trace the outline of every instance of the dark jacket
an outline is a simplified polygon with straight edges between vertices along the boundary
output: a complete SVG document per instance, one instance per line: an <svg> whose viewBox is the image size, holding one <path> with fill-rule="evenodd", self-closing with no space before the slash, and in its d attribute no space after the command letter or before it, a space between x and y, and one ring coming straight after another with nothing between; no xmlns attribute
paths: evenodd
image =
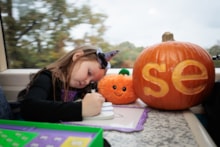
<svg viewBox="0 0 220 147"><path fill-rule="evenodd" d="M18 96L23 98L20 102L21 104L21 115L24 120L34 121L49 122L71 121L81 121L82 119L82 102L80 101L76 101L76 98L80 96L82 90L79 90L75 89L76 94L73 99L73 100L68 102L64 102L62 98L62 82L60 81L56 81L55 88L56 101L55 99L54 101L54 95L52 83L52 75L50 71L46 70L42 72L34 79L34 81L29 88L29 90L22 91Z"/></svg>
<svg viewBox="0 0 220 147"><path fill-rule="evenodd" d="M203 103L204 108L205 112L205 115L207 119L207 125L206 127L208 132L214 141L217 145L218 146L220 146L220 81L217 81L215 84L211 94L209 95Z"/></svg>

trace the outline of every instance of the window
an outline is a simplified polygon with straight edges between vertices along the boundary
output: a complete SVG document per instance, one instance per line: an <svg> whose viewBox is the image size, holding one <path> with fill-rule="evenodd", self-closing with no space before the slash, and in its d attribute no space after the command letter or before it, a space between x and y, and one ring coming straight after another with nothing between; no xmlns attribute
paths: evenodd
<svg viewBox="0 0 220 147"><path fill-rule="evenodd" d="M88 43L100 46L105 50L111 50L119 47L122 52L120 58L116 57L112 63L113 68L125 67L132 68L134 61L138 55L145 47L161 41L161 37L164 32L169 31L173 33L176 40L185 41L191 41L199 45L208 50L211 55L215 56L219 56L220 52L219 38L217 37L220 32L218 19L214 17L220 5L218 1L215 0L211 3L207 2L193 1L188 0L179 2L168 1L163 3L155 1L154 2L142 0L138 2L127 1L125 6L123 1L117 2L117 6L111 4L113 2L99 2L92 0L73 1L69 0L52 1L44 0L16 0L12 1L6 0L1 0L2 9L1 13L4 35L5 33L5 44L7 49L8 63L8 68L41 68L55 60L69 50L74 48L75 46ZM215 63L216 67L220 67L220 61L216 60ZM112 36L108 35L106 38L106 32L112 33ZM144 39L140 36L146 36ZM118 32L113 34L113 31ZM139 43L147 41L145 43Z"/></svg>
<svg viewBox="0 0 220 147"><path fill-rule="evenodd" d="M78 2L66 2L65 0L57 1L47 1L41 0L35 1L31 0L25 1L9 1L5 0L7 1L2 2L3 8L1 15L2 15L2 19L8 58L9 68L40 68L46 65L55 60L65 53L68 49L72 49L74 46L87 43L93 44L97 44L101 46L105 45L102 35L106 28L103 23L106 18L105 14L98 13L94 13L91 9L89 5L85 4L78 4Z"/></svg>
<svg viewBox="0 0 220 147"><path fill-rule="evenodd" d="M51 0L0 0L1 10L0 49L0 83L10 98L15 97L16 93L25 86L29 79L30 74L34 73L39 69L50 63L58 58L66 52L78 45L85 44L93 44L99 46L105 51L116 49L120 49L121 54L113 59L112 63L112 67L116 69L121 67L132 68L135 60L140 53L145 47L161 42L163 33L170 30L174 35L174 40L187 41L191 41L199 45L205 42L209 42L203 46L212 56L219 56L220 52L219 33L220 35L219 19L216 18L220 6L220 2L217 0L211 2L197 0L193 1L189 0L177 1L169 0L163 3L160 1L150 1L146 0L134 1L126 1L117 1L73 0L61 0L57 1ZM215 60L215 66L220 67L220 60ZM218 68L216 68L216 72L219 73ZM6 78L8 82L4 82Z"/></svg>

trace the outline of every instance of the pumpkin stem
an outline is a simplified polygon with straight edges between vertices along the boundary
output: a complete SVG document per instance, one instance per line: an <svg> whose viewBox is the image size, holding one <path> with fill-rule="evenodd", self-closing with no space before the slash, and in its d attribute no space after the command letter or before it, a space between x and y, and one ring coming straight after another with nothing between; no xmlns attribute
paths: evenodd
<svg viewBox="0 0 220 147"><path fill-rule="evenodd" d="M163 32L162 38L162 42L171 41L175 41L174 38L174 37L173 33L169 32L165 32L164 34Z"/></svg>
<svg viewBox="0 0 220 147"><path fill-rule="evenodd" d="M119 74L126 75L130 75L129 70L125 68L122 68L119 72Z"/></svg>

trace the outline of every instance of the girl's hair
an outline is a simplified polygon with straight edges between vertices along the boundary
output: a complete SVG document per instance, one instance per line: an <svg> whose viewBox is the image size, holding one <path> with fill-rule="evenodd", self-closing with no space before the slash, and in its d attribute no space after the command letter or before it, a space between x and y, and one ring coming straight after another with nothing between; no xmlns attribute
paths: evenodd
<svg viewBox="0 0 220 147"><path fill-rule="evenodd" d="M61 80L63 82L64 96L64 100L66 100L68 95L67 94L69 90L69 83L71 72L76 62L78 62L78 60L83 61L89 61L87 60L94 61L94 60L98 61L98 58L96 53L97 49L96 47L92 46L80 46L82 47L78 47L68 53L53 63L47 66L46 69L50 70L52 73L53 91L54 93L54 100L56 96L55 95L56 94L55 89L55 84L57 79ZM73 55L78 51L83 51L84 53L83 55L74 62L73 61ZM100 67L101 69L101 66Z"/></svg>
<svg viewBox="0 0 220 147"><path fill-rule="evenodd" d="M76 62L85 61L97 61L98 63L98 57L96 51L97 53L97 48L93 46L88 46L88 45L86 46L81 46L74 49L63 56L54 62L42 69L36 74L35 75L32 80L27 87L26 92L27 92L29 88L32 84L34 80L40 73L46 69L51 71L52 75L52 81L53 89L54 101L56 98L56 92L55 85L57 80L59 80L63 82L62 88L64 89L64 101L67 99L69 88L70 90L69 83L71 72ZM79 51L83 51L84 53L83 55L74 62L73 61L73 55ZM101 69L101 64L100 67Z"/></svg>
<svg viewBox="0 0 220 147"><path fill-rule="evenodd" d="M96 48L92 46L82 46L77 48L76 48L65 55L56 61L51 64L47 66L46 65L46 69L51 71L52 73L52 77L56 79L58 79L66 83L68 82L70 77L70 73L72 70L76 62L78 62L78 60L83 61L94 61L98 60L96 53ZM81 56L83 57L78 58L74 63L73 60L73 56L77 51L82 51L85 53Z"/></svg>

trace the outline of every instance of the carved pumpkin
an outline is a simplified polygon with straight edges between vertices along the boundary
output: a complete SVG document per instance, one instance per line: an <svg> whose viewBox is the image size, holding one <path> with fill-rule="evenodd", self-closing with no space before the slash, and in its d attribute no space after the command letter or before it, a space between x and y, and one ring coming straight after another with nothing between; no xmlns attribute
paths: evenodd
<svg viewBox="0 0 220 147"><path fill-rule="evenodd" d="M142 100L149 106L160 109L169 110L178 110L185 109L198 104L208 95L212 88L214 84L215 76L215 69L214 64L211 57L206 50L197 45L190 43L175 41L169 41L167 42L163 42L149 47L143 50L135 62L132 75L133 77L134 89L137 96Z"/></svg>
<svg viewBox="0 0 220 147"><path fill-rule="evenodd" d="M105 97L106 101L111 102L114 104L128 104L134 102L137 98L137 97L134 91L132 79L132 76L125 75L119 74L111 74L104 76L98 83L98 92L102 94Z"/></svg>

